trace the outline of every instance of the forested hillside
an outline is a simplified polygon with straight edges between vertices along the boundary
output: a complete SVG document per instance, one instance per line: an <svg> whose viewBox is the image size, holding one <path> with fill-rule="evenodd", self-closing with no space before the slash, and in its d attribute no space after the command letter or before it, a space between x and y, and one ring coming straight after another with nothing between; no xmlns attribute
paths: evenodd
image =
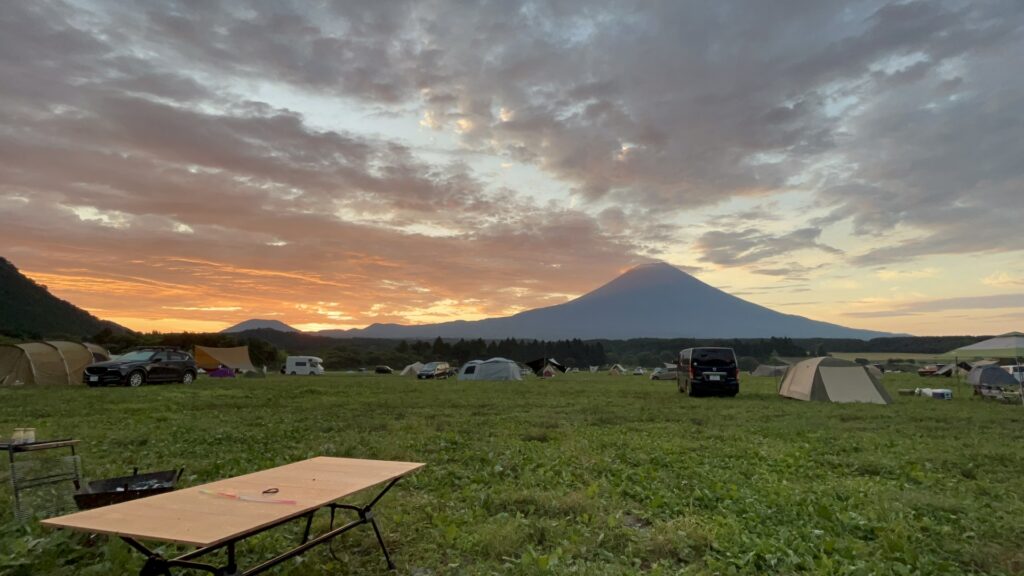
<svg viewBox="0 0 1024 576"><path fill-rule="evenodd" d="M68 302L55 297L43 286L26 277L9 261L0 256L0 334L19 339L69 339L76 340L90 337L106 328L114 332L125 332L126 329L114 323L102 320Z"/></svg>

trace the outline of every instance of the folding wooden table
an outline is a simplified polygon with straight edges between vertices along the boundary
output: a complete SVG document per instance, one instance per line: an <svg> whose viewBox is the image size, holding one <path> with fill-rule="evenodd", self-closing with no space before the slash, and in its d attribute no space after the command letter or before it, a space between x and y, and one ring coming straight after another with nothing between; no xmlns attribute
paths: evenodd
<svg viewBox="0 0 1024 576"><path fill-rule="evenodd" d="M318 457L266 470L194 487L42 521L44 526L117 536L148 558L139 576L170 576L172 568L189 568L220 576L246 576L260 573L363 524L371 524L389 569L394 568L373 513L373 507L403 477L425 465L421 463ZM299 545L244 571L236 564L236 543L297 518L306 518L304 534ZM196 550L174 558L166 558L142 544L140 539L197 546ZM338 503L344 497L380 484L386 485L368 504L361 506ZM315 513L323 508L329 510L331 523L328 531L311 539L310 532ZM196 560L220 549L226 549L227 563L220 567ZM355 512L359 518L334 529L335 512L340 509Z"/></svg>

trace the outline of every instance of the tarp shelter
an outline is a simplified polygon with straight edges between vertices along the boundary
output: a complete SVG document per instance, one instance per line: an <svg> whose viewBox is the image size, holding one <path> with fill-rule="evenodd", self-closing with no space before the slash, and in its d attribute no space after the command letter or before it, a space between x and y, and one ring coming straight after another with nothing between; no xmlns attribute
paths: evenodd
<svg viewBox="0 0 1024 576"><path fill-rule="evenodd" d="M567 369L553 358L540 358L535 360L525 363L536 375L546 377L554 376L558 372L565 372Z"/></svg>
<svg viewBox="0 0 1024 576"><path fill-rule="evenodd" d="M608 375L622 375L627 373L626 369L619 364L613 364L609 370Z"/></svg>
<svg viewBox="0 0 1024 576"><path fill-rule="evenodd" d="M967 376L967 382L972 385L977 386L983 385L993 387L1017 386L1019 384L1012 375L997 365L989 365L987 366L979 366L972 369Z"/></svg>
<svg viewBox="0 0 1024 576"><path fill-rule="evenodd" d="M786 373L788 366L776 366L763 364L758 366L751 373L752 376L763 377L777 377L782 376Z"/></svg>
<svg viewBox="0 0 1024 576"><path fill-rule="evenodd" d="M194 358L198 367L208 372L217 369L221 366L225 366L234 370L243 372L256 371L250 359L248 346L225 348L204 347L196 345L194 351Z"/></svg>
<svg viewBox="0 0 1024 576"><path fill-rule="evenodd" d="M841 403L858 402L881 404L891 404L891 398L879 381L864 366L848 361L830 357L820 357L802 361L790 367L782 381L779 394L783 396L806 401L821 401Z"/></svg>
<svg viewBox="0 0 1024 576"><path fill-rule="evenodd" d="M1021 365L1024 358L1024 334L1017 332L1011 332L1006 334L953 350L949 353L957 358L1000 358L1014 359L1016 365ZM1020 396L1024 406L1024 392ZM1016 380L1011 376L1014 381L1012 385L1017 384ZM970 383L970 373L967 379ZM975 373L972 368L971 374Z"/></svg>
<svg viewBox="0 0 1024 576"><path fill-rule="evenodd" d="M994 358L1017 359L1024 358L1024 334L1017 332L1013 332L953 350L947 354L959 358Z"/></svg>
<svg viewBox="0 0 1024 576"><path fill-rule="evenodd" d="M492 358L486 361L476 360L469 361L461 367L458 374L458 380L501 381L522 380L521 371L516 362L503 358Z"/></svg>
<svg viewBox="0 0 1024 576"><path fill-rule="evenodd" d="M82 375L85 368L95 361L109 360L109 354L102 347L92 344L87 345L65 341L47 341L0 346L0 385L77 385L82 383Z"/></svg>
<svg viewBox="0 0 1024 576"><path fill-rule="evenodd" d="M400 373L401 376L415 376L426 366L419 362L415 362L415 363L407 365Z"/></svg>

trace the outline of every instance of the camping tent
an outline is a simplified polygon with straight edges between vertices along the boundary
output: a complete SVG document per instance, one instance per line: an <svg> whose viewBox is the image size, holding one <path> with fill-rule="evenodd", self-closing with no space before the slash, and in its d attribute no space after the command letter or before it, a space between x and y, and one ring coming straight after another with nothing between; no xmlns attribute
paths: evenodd
<svg viewBox="0 0 1024 576"><path fill-rule="evenodd" d="M609 370L608 375L622 375L627 373L626 369L619 364L613 364Z"/></svg>
<svg viewBox="0 0 1024 576"><path fill-rule="evenodd" d="M852 362L830 357L820 357L805 360L790 367L782 381L779 394L788 397L808 401L824 401L840 403L855 402L863 402L881 404L890 404L892 400L882 385L865 367Z"/></svg>
<svg viewBox="0 0 1024 576"><path fill-rule="evenodd" d="M522 380L520 368L515 362L504 358L492 358L486 361L474 360L468 362L459 369L458 380L501 381Z"/></svg>
<svg viewBox="0 0 1024 576"><path fill-rule="evenodd" d="M953 369L957 369L956 372L959 375L967 375L972 368L972 366L965 362L960 362L957 364L946 364L939 368L933 375L934 376L950 377L955 373Z"/></svg>
<svg viewBox="0 0 1024 576"><path fill-rule="evenodd" d="M788 366L776 366L764 364L758 366L755 370L751 372L751 376L766 377L774 377L783 376L786 372Z"/></svg>
<svg viewBox="0 0 1024 576"><path fill-rule="evenodd" d="M536 375L544 377L550 377L559 372L565 373L567 369L553 358L540 358L535 360L525 363L529 368L533 370Z"/></svg>
<svg viewBox="0 0 1024 576"><path fill-rule="evenodd" d="M972 385L977 386L983 385L993 387L1016 386L1018 383L1012 375L997 365L988 365L986 366L979 366L972 369L967 376L967 382Z"/></svg>
<svg viewBox="0 0 1024 576"><path fill-rule="evenodd" d="M415 376L426 366L419 362L415 362L408 365L401 371L400 376Z"/></svg>
<svg viewBox="0 0 1024 576"><path fill-rule="evenodd" d="M81 384L83 371L90 363L109 359L109 354L102 347L95 345L85 345L73 342L61 341L49 341L0 346L0 385L34 384L47 385L74 385Z"/></svg>
<svg viewBox="0 0 1024 576"><path fill-rule="evenodd" d="M207 371L215 370L223 365L234 370L243 372L256 371L250 359L248 346L225 348L204 347L196 345L194 351L194 356L197 366Z"/></svg>

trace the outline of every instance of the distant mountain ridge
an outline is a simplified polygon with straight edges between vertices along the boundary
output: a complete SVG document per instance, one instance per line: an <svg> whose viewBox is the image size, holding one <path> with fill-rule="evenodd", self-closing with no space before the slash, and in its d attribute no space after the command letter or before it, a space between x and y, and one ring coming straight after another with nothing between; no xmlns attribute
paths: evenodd
<svg viewBox="0 0 1024 576"><path fill-rule="evenodd" d="M266 329L284 332L300 332L300 331L278 320L272 319L250 319L220 331L223 333L235 333L253 330L262 330Z"/></svg>
<svg viewBox="0 0 1024 576"><path fill-rule="evenodd" d="M0 257L0 333L19 338L34 339L83 339L91 337L107 328L118 334L130 331L114 322L102 320L64 300L52 295L45 286L39 284L24 275L7 259Z"/></svg>
<svg viewBox="0 0 1024 576"><path fill-rule="evenodd" d="M321 331L316 334L337 337L390 338L522 338L546 340L575 339L692 338L764 338L772 336L798 338L851 338L864 340L893 335L885 332L857 329L777 312L721 291L668 264L653 263L638 266L593 291L566 303L522 312L512 316L474 321L457 321L426 325L374 324L362 329Z"/></svg>

